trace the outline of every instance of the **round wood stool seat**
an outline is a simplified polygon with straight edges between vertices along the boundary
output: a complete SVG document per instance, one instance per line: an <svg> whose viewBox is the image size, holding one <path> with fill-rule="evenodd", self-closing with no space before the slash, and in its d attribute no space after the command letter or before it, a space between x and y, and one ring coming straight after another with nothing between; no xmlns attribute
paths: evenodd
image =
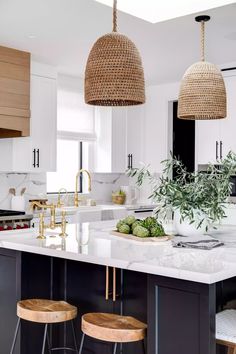
<svg viewBox="0 0 236 354"><path fill-rule="evenodd" d="M216 342L219 344L224 346L228 348L227 354L236 354L236 310L232 309L228 309L223 311L216 314Z"/></svg>
<svg viewBox="0 0 236 354"><path fill-rule="evenodd" d="M57 301L42 299L29 299L25 300L22 300L17 303L17 316L22 319L33 322L44 323L57 323L72 320L77 317L77 308L64 301Z"/></svg>
<svg viewBox="0 0 236 354"><path fill-rule="evenodd" d="M140 341L144 339L146 334L147 325L132 317L128 316L122 316L114 314L104 313L88 313L82 316L82 323L81 327L83 333L89 336L100 340L118 343L122 343Z"/></svg>

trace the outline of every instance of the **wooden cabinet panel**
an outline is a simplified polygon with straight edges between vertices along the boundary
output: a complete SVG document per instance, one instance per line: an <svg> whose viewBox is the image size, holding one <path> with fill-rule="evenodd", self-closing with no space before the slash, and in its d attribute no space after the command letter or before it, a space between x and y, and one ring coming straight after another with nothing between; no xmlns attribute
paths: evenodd
<svg viewBox="0 0 236 354"><path fill-rule="evenodd" d="M4 77L6 78L20 80L25 81L29 81L30 79L30 72L29 68L24 67L9 63L1 62L0 63L0 77Z"/></svg>
<svg viewBox="0 0 236 354"><path fill-rule="evenodd" d="M19 80L6 78L4 77L0 77L0 84L1 92L16 94L21 95L27 95L27 97L29 93L30 83L31 82L27 81Z"/></svg>
<svg viewBox="0 0 236 354"><path fill-rule="evenodd" d="M30 57L28 52L24 52L19 50L6 47L0 46L0 62L5 62L27 67L28 68L30 64Z"/></svg>
<svg viewBox="0 0 236 354"><path fill-rule="evenodd" d="M29 135L29 126L30 122L29 119L23 120L30 117L30 53L24 52L17 50L0 46L0 138L6 137L25 136ZM12 119L7 119L8 115Z"/></svg>

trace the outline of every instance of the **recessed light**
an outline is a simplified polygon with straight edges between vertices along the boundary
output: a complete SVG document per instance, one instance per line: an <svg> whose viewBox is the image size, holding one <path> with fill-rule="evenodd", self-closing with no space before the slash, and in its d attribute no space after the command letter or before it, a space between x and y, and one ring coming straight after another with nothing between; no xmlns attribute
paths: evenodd
<svg viewBox="0 0 236 354"><path fill-rule="evenodd" d="M180 0L176 1L170 0L161 1L155 0L140 0L132 1L122 0L118 0L118 9L124 12L152 23L155 23L179 17L199 12L226 5L234 3L236 1L228 0ZM94 0L108 6L113 6L113 0Z"/></svg>
<svg viewBox="0 0 236 354"><path fill-rule="evenodd" d="M27 38L31 39L35 39L36 37L37 36L32 34L27 36L29 37Z"/></svg>

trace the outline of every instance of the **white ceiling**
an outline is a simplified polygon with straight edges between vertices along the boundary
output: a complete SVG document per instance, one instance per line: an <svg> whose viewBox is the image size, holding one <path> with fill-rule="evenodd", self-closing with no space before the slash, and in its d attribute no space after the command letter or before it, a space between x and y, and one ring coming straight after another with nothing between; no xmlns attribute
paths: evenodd
<svg viewBox="0 0 236 354"><path fill-rule="evenodd" d="M0 0L0 44L18 49L30 51L34 59L57 66L59 71L65 74L83 77L87 57L92 45L99 36L111 31L112 13L111 8L91 0ZM179 80L188 66L199 59L199 26L194 20L195 14L155 24L150 23L121 12L118 17L118 23L119 31L126 34L135 42L141 53L143 60L146 78L149 83L159 83L175 81ZM236 3L210 10L205 12L213 17L207 25L206 31L207 37L207 59L219 65L236 61Z"/></svg>
<svg viewBox="0 0 236 354"><path fill-rule="evenodd" d="M153 0L134 0L136 1L128 0L117 0L117 8L124 12L153 23L164 21L187 15L201 11L205 11L214 8L234 3L234 1L230 0L180 0L176 1L170 0L161 1ZM113 0L94 0L109 6L113 6Z"/></svg>

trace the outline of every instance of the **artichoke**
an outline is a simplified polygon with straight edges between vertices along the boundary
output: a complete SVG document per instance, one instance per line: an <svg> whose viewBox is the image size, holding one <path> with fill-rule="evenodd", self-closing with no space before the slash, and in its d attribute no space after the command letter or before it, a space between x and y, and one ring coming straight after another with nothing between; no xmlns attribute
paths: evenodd
<svg viewBox="0 0 236 354"><path fill-rule="evenodd" d="M161 224L157 223L157 225L151 228L150 233L152 237L155 237L164 236L165 234L164 230Z"/></svg>
<svg viewBox="0 0 236 354"><path fill-rule="evenodd" d="M134 216L130 215L131 216L127 216L123 221L125 221L123 222L130 226L131 225L136 221L134 220L136 220Z"/></svg>
<svg viewBox="0 0 236 354"><path fill-rule="evenodd" d="M133 235L140 237L149 237L150 234L148 229L147 229L140 225L138 225L134 228L133 233Z"/></svg>
<svg viewBox="0 0 236 354"><path fill-rule="evenodd" d="M121 220L119 221L118 222L116 225L117 230L119 230L120 226L125 223L123 222L125 221Z"/></svg>
<svg viewBox="0 0 236 354"><path fill-rule="evenodd" d="M129 234L130 232L130 226L124 223L122 223L119 228L118 230L120 233Z"/></svg>
<svg viewBox="0 0 236 354"><path fill-rule="evenodd" d="M136 226L141 225L142 225L142 221L138 219L131 225L132 233L133 231L134 230Z"/></svg>
<svg viewBox="0 0 236 354"><path fill-rule="evenodd" d="M142 225L144 227L148 229L149 230L154 227L158 225L157 219L154 217L147 217L147 218L143 220Z"/></svg>

